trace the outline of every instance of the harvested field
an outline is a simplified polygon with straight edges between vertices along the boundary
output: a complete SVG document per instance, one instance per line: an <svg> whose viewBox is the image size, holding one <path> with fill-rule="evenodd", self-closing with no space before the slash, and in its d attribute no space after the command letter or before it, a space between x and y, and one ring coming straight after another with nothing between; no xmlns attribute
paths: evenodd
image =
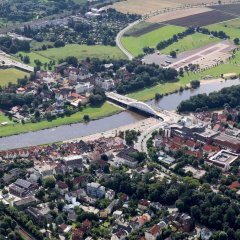
<svg viewBox="0 0 240 240"><path fill-rule="evenodd" d="M181 4L170 2L167 0L128 0L126 1L118 2L111 5L108 7L116 9L118 11L125 13L134 13L142 15L144 15L153 11L154 11L166 8L173 8L181 5Z"/></svg>
<svg viewBox="0 0 240 240"><path fill-rule="evenodd" d="M185 5L186 4L216 4L216 1L212 0L169 0L169 2L174 3L180 3ZM222 3L229 3L233 2L233 0L223 0Z"/></svg>
<svg viewBox="0 0 240 240"><path fill-rule="evenodd" d="M237 17L239 17L240 13L240 4L230 4L228 5L224 5L212 6L211 8L215 10L223 12L228 13Z"/></svg>
<svg viewBox="0 0 240 240"><path fill-rule="evenodd" d="M236 17L227 13L217 11L217 10L207 12L198 14L191 16L180 18L173 20L162 22L164 24L168 24L180 26L185 27L191 27L204 26L208 25L225 21L230 20L236 18Z"/></svg>
<svg viewBox="0 0 240 240"><path fill-rule="evenodd" d="M172 12L169 12L157 15L157 16L152 17L147 20L147 22L154 23L160 23L162 22L185 17L191 16L193 15L202 13L212 11L212 9L208 8L202 8L198 7L200 8L183 9L174 11L174 15Z"/></svg>
<svg viewBox="0 0 240 240"><path fill-rule="evenodd" d="M164 26L164 25L158 23L155 23L151 24L147 26L140 29L134 30L136 31L131 31L131 33L126 33L125 37L126 36L138 37L140 36L148 33L158 29Z"/></svg>

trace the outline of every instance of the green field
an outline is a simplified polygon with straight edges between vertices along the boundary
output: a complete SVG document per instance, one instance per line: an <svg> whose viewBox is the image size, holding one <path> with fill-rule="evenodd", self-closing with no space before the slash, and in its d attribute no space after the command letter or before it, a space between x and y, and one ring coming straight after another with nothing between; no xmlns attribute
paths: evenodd
<svg viewBox="0 0 240 240"><path fill-rule="evenodd" d="M146 101L154 98L156 93L164 94L167 93L173 92L179 89L180 86L184 86L188 84L191 80L200 80L204 78L205 76L210 75L214 77L212 78L219 78L221 74L232 73L236 73L240 74L240 68L238 65L234 64L227 63L227 64L220 65L214 68L206 70L200 73L188 73L190 74L185 73L184 77L180 78L178 82L174 83L159 84L159 85L139 91L129 94L128 95L129 97L142 101Z"/></svg>
<svg viewBox="0 0 240 240"><path fill-rule="evenodd" d="M27 64L33 67L37 66L36 65L34 61L37 60L41 61L43 63L41 64L48 63L52 60L48 58L44 56L43 56L37 52L29 52L31 53L25 52L18 52L15 56L17 57L18 61L21 61L19 57L20 53L23 57L25 56L29 56L30 60L30 62L31 63Z"/></svg>
<svg viewBox="0 0 240 240"><path fill-rule="evenodd" d="M163 52L161 53L168 54L173 50L177 51L177 53L181 53L185 51L196 49L206 45L210 43L218 42L222 41L218 38L210 37L210 36L203 34L199 33L195 33L193 34L188 36L174 43L168 47L160 51Z"/></svg>
<svg viewBox="0 0 240 240"><path fill-rule="evenodd" d="M156 48L157 44L161 41L166 40L170 38L175 34L179 33L185 30L185 28L176 26L168 25L140 36L138 37L122 37L121 41L124 47L131 53L135 56L139 56L138 55L143 53L143 48L147 46L152 48Z"/></svg>
<svg viewBox="0 0 240 240"><path fill-rule="evenodd" d="M55 127L66 124L70 124L79 122L83 122L83 116L85 115L89 115L90 119L93 120L112 115L117 113L121 111L121 109L117 107L116 106L106 102L105 104L104 104L100 107L88 107L83 110L83 111L75 113L69 117L59 118L50 122L45 120L38 123L33 123L19 124L4 126L0 126L0 137L4 136L8 136L25 132L35 131L43 129ZM2 122L9 121L6 117L2 115L1 117L0 120Z"/></svg>
<svg viewBox="0 0 240 240"><path fill-rule="evenodd" d="M6 86L9 82L16 83L18 78L23 78L24 76L28 76L29 74L27 73L14 68L9 68L7 69L0 69L0 86Z"/></svg>
<svg viewBox="0 0 240 240"><path fill-rule="evenodd" d="M69 44L64 47L60 48L56 48L48 49L44 51L40 51L37 53L47 58L49 58L55 60L63 59L69 56L74 56L78 58L79 60L83 60L87 58L87 57L92 58L97 57L95 58L105 59L112 58L117 59L126 58L120 50L116 47L97 45L91 46L75 44Z"/></svg>
<svg viewBox="0 0 240 240"><path fill-rule="evenodd" d="M234 38L238 37L239 39L240 35L240 19L238 18L233 20L220 23L207 26L207 28L211 31L222 31L226 33L226 34L230 36L231 41L233 42Z"/></svg>
<svg viewBox="0 0 240 240"><path fill-rule="evenodd" d="M141 30L150 26L151 25L153 24L148 22L142 21L141 22L136 25L135 25L124 34L129 35L130 35L136 31Z"/></svg>

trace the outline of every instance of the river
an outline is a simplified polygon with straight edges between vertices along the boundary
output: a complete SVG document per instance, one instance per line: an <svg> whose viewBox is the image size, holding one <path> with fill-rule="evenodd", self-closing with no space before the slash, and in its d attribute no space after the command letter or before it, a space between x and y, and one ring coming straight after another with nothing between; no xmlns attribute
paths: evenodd
<svg viewBox="0 0 240 240"><path fill-rule="evenodd" d="M0 150L4 150L18 148L33 146L38 145L45 144L67 140L89 135L109 130L115 128L134 123L140 120L144 119L144 117L132 112L125 111L118 114L108 117L90 122L86 124L80 123L62 126L59 127L32 132L6 137L0 138ZM178 106L181 101L188 99L192 96L199 94L204 93L208 94L214 91L218 91L225 87L227 87L240 84L240 80L233 80L218 82L214 82L206 84L202 84L198 89L192 90L186 90L181 93L175 93L164 97L159 101L157 102L154 100L148 102L149 104L153 104L167 110L174 110Z"/></svg>

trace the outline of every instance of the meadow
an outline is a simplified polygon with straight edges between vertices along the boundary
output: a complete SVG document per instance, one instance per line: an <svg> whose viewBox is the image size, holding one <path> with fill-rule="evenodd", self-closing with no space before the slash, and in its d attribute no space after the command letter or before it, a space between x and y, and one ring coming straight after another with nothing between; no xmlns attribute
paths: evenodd
<svg viewBox="0 0 240 240"><path fill-rule="evenodd" d="M20 70L13 68L8 68L6 69L0 69L0 86L6 86L9 82L16 83L18 78L24 78L24 76L28 76L29 74Z"/></svg>
<svg viewBox="0 0 240 240"><path fill-rule="evenodd" d="M78 58L79 60L83 60L87 58L87 57L92 58L109 59L121 59L126 58L120 50L116 47L97 45L92 46L84 45L73 44L69 44L64 47L48 49L44 51L42 51L36 52L40 55L46 58L54 60L58 60L63 59L69 56L74 56Z"/></svg>
<svg viewBox="0 0 240 240"><path fill-rule="evenodd" d="M185 28L171 25L167 25L169 26L160 27L160 28L138 37L130 37L132 36L122 38L121 41L124 47L131 53L135 56L137 56L143 53L143 48L147 46L152 48L156 48L157 44L161 41L166 40L170 38L175 34L179 33L185 30Z"/></svg>
<svg viewBox="0 0 240 240"><path fill-rule="evenodd" d="M177 53L181 53L187 51L202 47L210 43L218 42L222 41L218 38L212 37L212 38L207 35L199 33L195 33L193 34L188 36L184 38L179 40L179 41L174 43L161 51L161 53L168 54L173 50L177 52Z"/></svg>
<svg viewBox="0 0 240 240"><path fill-rule="evenodd" d="M207 28L211 31L222 31L226 33L226 34L230 36L231 43L236 37L240 38L240 19L238 18L233 20L220 23L207 26Z"/></svg>
<svg viewBox="0 0 240 240"><path fill-rule="evenodd" d="M0 137L23 133L26 132L36 131L48 128L58 127L56 126L71 124L84 121L83 119L84 115L89 115L90 119L94 120L112 115L118 113L122 110L116 106L106 102L100 107L87 107L80 112L78 112L68 117L60 118L55 119L57 120L49 121L45 120L37 123L28 123L22 124L18 123L5 126L0 126ZM0 115L0 122L10 121L4 115Z"/></svg>
<svg viewBox="0 0 240 240"><path fill-rule="evenodd" d="M132 93L128 94L129 97L142 101L146 101L154 98L156 93L164 94L173 92L177 90L182 86L183 87L190 83L191 80L202 80L205 76L209 75L213 77L214 78L220 78L221 74L231 73L235 73L240 74L240 69L239 65L235 64L227 63L226 64L218 65L218 66L211 69L206 70L199 73L188 73L190 74L185 73L183 77L180 77L178 82L171 83L159 84L153 87L148 88Z"/></svg>

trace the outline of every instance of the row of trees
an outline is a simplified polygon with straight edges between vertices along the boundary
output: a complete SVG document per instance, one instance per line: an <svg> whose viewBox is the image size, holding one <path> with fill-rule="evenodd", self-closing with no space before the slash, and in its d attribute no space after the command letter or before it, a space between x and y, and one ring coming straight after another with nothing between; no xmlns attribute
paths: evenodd
<svg viewBox="0 0 240 240"><path fill-rule="evenodd" d="M239 105L240 97L240 86L231 86L233 87L223 88L221 91L217 92L210 93L209 95L205 94L199 94L190 98L189 100L182 101L178 107L178 111L180 112L191 111L195 111L196 109L200 109L206 107L209 109L217 108L221 108L222 107L227 103L231 106L229 107L235 107Z"/></svg>
<svg viewBox="0 0 240 240"><path fill-rule="evenodd" d="M8 53L10 53L14 54L18 52L19 51L29 51L30 49L30 45L29 41L14 39L10 37L6 36L7 37L0 37L0 49Z"/></svg>

